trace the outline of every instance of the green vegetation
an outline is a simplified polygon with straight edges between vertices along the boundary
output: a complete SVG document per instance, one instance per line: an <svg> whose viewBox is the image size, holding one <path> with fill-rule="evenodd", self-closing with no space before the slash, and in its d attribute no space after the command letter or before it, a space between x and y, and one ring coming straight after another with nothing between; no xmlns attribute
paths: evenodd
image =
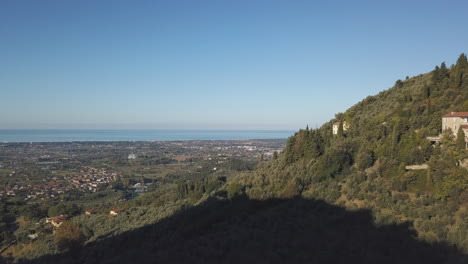
<svg viewBox="0 0 468 264"><path fill-rule="evenodd" d="M163 263L201 262L205 263L236 262L269 263L275 262L360 263L463 263L468 253L468 170L468 152L460 129L456 139L450 131L441 132L441 117L448 112L468 109L468 59L463 53L454 66L448 68L444 62L430 73L396 81L393 87L374 96L369 96L318 129L302 129L289 138L283 153L273 152L268 162L262 153L255 157L258 162L219 155L204 159L192 159L181 166L171 159L170 167L159 155L156 163L151 162L151 158L129 161L124 158L95 161L104 167L114 162L123 175L103 190L93 193L65 193L60 203L30 203L10 197L0 204L0 238L5 244L21 241L8 249L20 262L33 263L107 263L157 260ZM32 224L47 215L67 214L73 216L70 221L60 227L54 236L51 226L42 222ZM135 196L134 183L152 183L148 192ZM442 134L440 144L432 144L426 137ZM124 208L118 215L109 216L109 209ZM84 215L82 210L96 208L96 214ZM41 234L35 241L28 241L29 233ZM336 135L331 132L334 122L339 124ZM409 165L420 165L413 170ZM77 259L73 252L79 252Z"/></svg>
<svg viewBox="0 0 468 264"><path fill-rule="evenodd" d="M75 223L70 221L66 221L59 226L56 231L55 236L55 242L59 249L65 250L69 250L73 251L78 249L83 246L86 239L79 225Z"/></svg>
<svg viewBox="0 0 468 264"><path fill-rule="evenodd" d="M364 208L371 209L377 223L400 223L406 221L413 222L420 238L429 241L445 241L467 252L468 231L460 216L466 216L466 206L468 202L468 168L462 166L468 157L462 130L458 131L458 137L454 138L451 133L443 133L441 145L433 144L425 137L439 135L441 131L441 117L446 113L465 110L468 97L468 64L466 55L462 54L455 65L449 68L443 63L435 68L433 72L396 82L395 86L374 96L368 97L316 130L302 129L289 139L286 148L280 158L261 166L251 175L238 178L245 187L247 194L251 197L262 199L270 197L293 197L298 195L322 199L330 203L353 208ZM406 165L428 164L429 169L415 170L405 170ZM332 125L335 121L341 123L337 135L332 135ZM350 124L349 130L343 130L341 124L345 121Z"/></svg>
<svg viewBox="0 0 468 264"><path fill-rule="evenodd" d="M317 200L298 197L291 199L268 199L264 200L250 199L244 196L237 196L231 199L212 198L196 206L186 207L155 223L89 243L76 254L45 256L25 263L82 263L214 263L363 263L367 264L380 263L388 264L399 263L428 263L432 264L447 263L464 263L462 258L451 248L439 242L425 243L417 240L408 224L396 224L376 226L373 222L371 213L367 210L349 210Z"/></svg>

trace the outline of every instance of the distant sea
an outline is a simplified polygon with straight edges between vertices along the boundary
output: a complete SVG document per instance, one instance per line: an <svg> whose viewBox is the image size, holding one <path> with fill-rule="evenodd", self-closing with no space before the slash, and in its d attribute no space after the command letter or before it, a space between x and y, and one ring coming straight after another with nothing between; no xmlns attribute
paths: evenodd
<svg viewBox="0 0 468 264"><path fill-rule="evenodd" d="M253 139L285 139L293 135L295 131L281 130L51 130L43 129L39 130L27 129L22 130L4 129L0 131L0 142L71 142L78 141L82 142L89 141L170 141L193 140L230 140Z"/></svg>

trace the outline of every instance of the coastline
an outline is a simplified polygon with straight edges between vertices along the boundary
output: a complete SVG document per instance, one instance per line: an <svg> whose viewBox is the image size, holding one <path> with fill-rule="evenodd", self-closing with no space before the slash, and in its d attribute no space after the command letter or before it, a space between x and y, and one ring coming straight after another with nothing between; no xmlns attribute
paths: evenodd
<svg viewBox="0 0 468 264"><path fill-rule="evenodd" d="M120 130L102 129L0 129L0 142L5 143L37 143L60 142L64 143L71 142L134 142L167 141L213 140L262 140L286 139L295 133L295 131L289 130L196 130L144 129L125 129Z"/></svg>

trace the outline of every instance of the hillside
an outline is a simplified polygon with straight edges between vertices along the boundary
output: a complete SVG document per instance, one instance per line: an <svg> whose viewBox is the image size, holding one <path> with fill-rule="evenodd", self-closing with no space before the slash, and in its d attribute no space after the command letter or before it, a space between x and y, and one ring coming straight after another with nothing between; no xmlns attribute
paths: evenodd
<svg viewBox="0 0 468 264"><path fill-rule="evenodd" d="M468 156L463 139L455 138L447 131L442 134L442 144L431 144L427 137L441 135L441 117L447 113L468 110L468 64L466 56L462 54L455 65L449 68L443 63L429 73L397 81L393 87L374 96L368 97L316 130L302 129L289 139L287 146L282 155L275 161L261 164L253 177L246 175L241 179L249 196L257 198L302 196L323 199L330 203L345 206L349 208L365 208L372 209L376 223L400 223L408 221L413 223L419 238L432 242L447 242L468 252L468 191L468 170L461 166ZM429 169L417 170L406 170L405 166L426 164ZM339 124L337 134L332 134L332 124ZM349 129L343 130L343 123L349 124Z"/></svg>
<svg viewBox="0 0 468 264"><path fill-rule="evenodd" d="M270 161L260 160L254 171L249 164L237 164L235 176L214 172L209 165L204 173L167 176L159 190L124 203L125 213L111 218L103 216L78 216L70 219L81 228L87 240L84 246L62 249L52 246L53 235L48 236L46 242L16 260L21 263L189 263L311 263L465 263L468 259L468 170L461 165L468 157L464 144L450 133L441 131L441 116L454 111L468 111L468 61L463 53L455 65L448 67L443 63L431 72L397 81L393 87L374 96L369 96L318 129L302 129L289 138L285 150ZM440 144L434 144L425 138L442 134ZM422 170L408 170L407 165L424 165ZM333 135L333 124L339 127Z"/></svg>
<svg viewBox="0 0 468 264"><path fill-rule="evenodd" d="M407 224L377 226L372 223L372 214L367 210L349 211L337 206L333 206L321 201L300 198L282 199L253 200L246 197L237 197L230 200L211 199L198 206L184 210L157 223L133 230L117 236L94 242L74 254L44 256L24 263L148 263L370 263L463 263L460 254L442 243L425 243L414 239L414 231L409 230Z"/></svg>

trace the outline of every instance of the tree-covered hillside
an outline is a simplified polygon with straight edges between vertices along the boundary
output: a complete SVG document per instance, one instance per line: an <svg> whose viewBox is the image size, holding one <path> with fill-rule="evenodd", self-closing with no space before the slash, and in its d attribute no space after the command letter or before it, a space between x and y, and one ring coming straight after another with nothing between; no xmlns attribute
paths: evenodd
<svg viewBox="0 0 468 264"><path fill-rule="evenodd" d="M324 199L328 202L352 208L371 208L377 223L403 222L408 221L413 223L419 237L428 241L446 241L468 252L468 170L465 162L468 157L463 138L459 136L458 140L449 132L443 132L441 144L433 144L426 137L441 135L441 117L449 112L468 111L468 62L465 54L461 54L456 64L448 68L444 62L429 73L397 81L393 87L374 96L369 96L318 129L302 129L289 139L286 149L279 158L271 162L260 164L254 175L243 175L239 181L244 184L246 192L249 196L258 198L303 196ZM409 165L424 165L428 165L428 169L412 170L404 169ZM340 125L337 134L332 133L333 124ZM349 125L349 129L342 129L345 122Z"/></svg>
<svg viewBox="0 0 468 264"><path fill-rule="evenodd" d="M441 116L452 111L468 111L468 61L463 53L455 65L448 68L444 63L436 67L433 72L397 81L392 88L363 100L318 129L302 129L290 137L283 152L266 162L261 158L254 170L252 163L239 160L207 161L195 171L186 170L166 175L154 191L120 204L127 209L119 215L110 217L103 214L74 216L71 220L76 239L70 243L69 236L48 233L44 240L36 242L36 247L25 243L16 261L22 263L290 263L468 263L468 154L463 138L454 138L452 132L441 132ZM426 137L441 135L441 144L433 144ZM417 170L410 169L409 165L416 165Z"/></svg>
<svg viewBox="0 0 468 264"><path fill-rule="evenodd" d="M182 210L156 223L148 225L111 237L89 243L86 247L72 254L48 255L32 260L24 260L24 264L61 263L67 264L96 263L322 263L354 263L359 264L392 263L453 263L460 264L467 260L452 248L442 243L430 243L418 241L414 236L414 231L409 229L407 224L396 224L377 226L373 223L369 210L349 210L320 201L298 197L290 199L270 199L262 200L250 199L244 196L238 196L228 200L213 197L197 206Z"/></svg>

